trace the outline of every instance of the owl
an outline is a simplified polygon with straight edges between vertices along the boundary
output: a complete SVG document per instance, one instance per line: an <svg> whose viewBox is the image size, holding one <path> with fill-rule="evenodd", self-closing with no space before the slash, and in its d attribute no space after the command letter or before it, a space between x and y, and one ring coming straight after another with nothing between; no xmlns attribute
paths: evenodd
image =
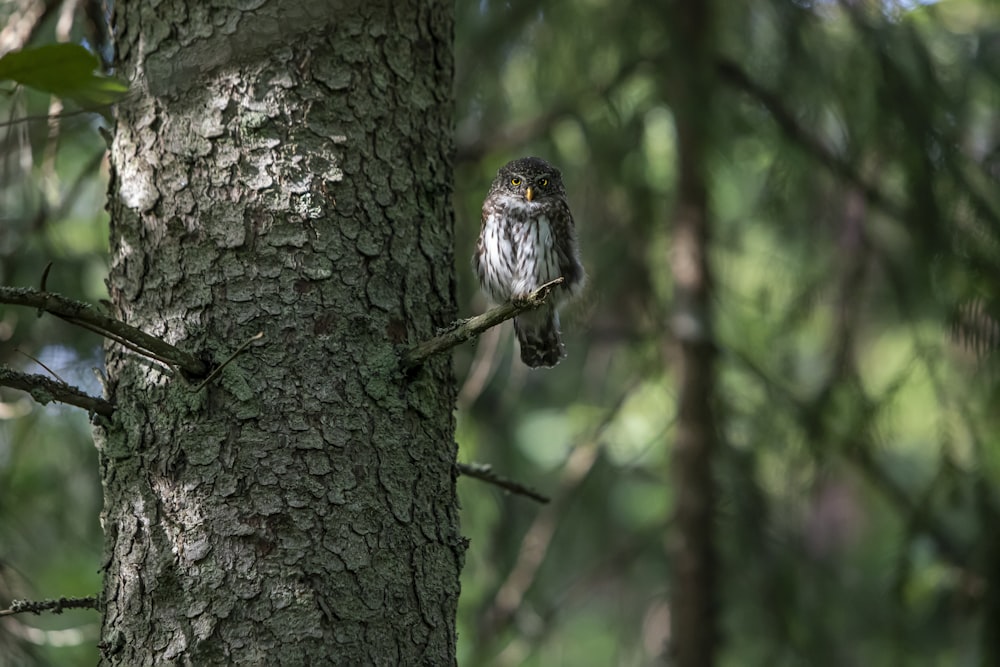
<svg viewBox="0 0 1000 667"><path fill-rule="evenodd" d="M520 315L514 319L514 330L519 341L521 360L531 368L555 366L564 355L559 329L558 307L581 291L585 281L585 273L580 261L575 228L559 170L544 160L536 157L526 157L509 162L500 169L483 204L481 229L474 258L475 267L483 290L493 301L500 303L526 296L543 284L561 276L564 280L541 308Z"/></svg>

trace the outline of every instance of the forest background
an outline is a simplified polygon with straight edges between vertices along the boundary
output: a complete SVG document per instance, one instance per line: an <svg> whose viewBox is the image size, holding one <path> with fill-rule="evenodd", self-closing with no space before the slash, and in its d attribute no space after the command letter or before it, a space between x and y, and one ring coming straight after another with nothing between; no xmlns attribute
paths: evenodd
<svg viewBox="0 0 1000 667"><path fill-rule="evenodd" d="M1000 660L1000 455L994 351L1000 343L1000 13L992 1L824 2L717 3L712 48L718 57L708 165L717 377L716 438L719 659L723 665L971 665ZM460 479L463 534L470 538L459 610L459 665L647 665L666 645L671 610L668 536L675 505L670 466L676 398L669 335L671 218L676 195L676 145L667 76L679 63L655 2L509 2L456 3L456 249L460 312L471 315L486 308L470 267L482 199L499 165L518 155L541 155L561 167L579 230L590 287L562 319L569 356L553 371L529 371L519 364L508 324L455 352L459 460L482 463L553 498L546 506L464 477ZM107 242L105 142L100 114L68 114L56 121L12 122L76 109L43 94L6 85L0 110L0 285L36 285L50 260L49 288L91 303L106 298ZM100 483L88 419L75 408L37 406L21 393L0 392L0 599L92 595L100 589ZM72 384L101 393L91 368L101 364L100 340L28 310L0 307L0 364L41 373L36 358ZM32 664L93 665L99 622L91 610L0 622L0 653ZM83 27L52 11L31 42L86 41Z"/></svg>

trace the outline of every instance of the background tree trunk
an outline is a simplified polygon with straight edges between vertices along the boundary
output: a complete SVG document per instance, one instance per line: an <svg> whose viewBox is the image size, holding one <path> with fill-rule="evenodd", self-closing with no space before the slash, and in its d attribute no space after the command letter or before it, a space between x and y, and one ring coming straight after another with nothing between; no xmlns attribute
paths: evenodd
<svg viewBox="0 0 1000 667"><path fill-rule="evenodd" d="M671 654L678 667L708 667L714 664L717 648L715 601L716 597L715 486L712 469L716 446L716 425L713 409L715 374L715 342L712 322L711 277L708 263L710 220L706 163L710 145L713 75L713 63L709 27L711 18L710 3L699 0L674 0L668 22L672 27L674 56L669 90L677 137L677 200L674 216L671 266L674 285L674 302L671 322L678 389L677 422L671 465L676 507L670 545L672 564Z"/></svg>
<svg viewBox="0 0 1000 667"><path fill-rule="evenodd" d="M99 434L105 494L106 566L102 647L105 663L134 666L176 662L195 665L450 664L455 662L455 615L464 546L459 534L454 479L454 384L446 355L405 379L397 370L397 347L426 337L455 317L450 186L452 6L446 2L341 3L276 1L244 13L228 3L151 3L134 0L116 3L119 70L134 92L119 108L112 152L110 293L118 317L218 364L257 332L265 334L201 392L179 375L113 345L108 350L109 393L119 404L113 423Z"/></svg>

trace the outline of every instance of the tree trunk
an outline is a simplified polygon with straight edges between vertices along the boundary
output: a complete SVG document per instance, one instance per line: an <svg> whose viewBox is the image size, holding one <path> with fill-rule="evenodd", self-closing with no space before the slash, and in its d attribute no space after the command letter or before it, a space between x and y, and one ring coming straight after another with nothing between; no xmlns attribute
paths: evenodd
<svg viewBox="0 0 1000 667"><path fill-rule="evenodd" d="M455 319L450 188L452 6L447 2L340 3L287 1L264 3L193 3L126 0L115 4L119 70L133 90L119 109L112 150L110 294L118 317L218 365L258 332L264 333L206 386L113 344L108 351L108 392L118 403L113 423L98 432L105 489L106 546L102 656L108 665L442 665L455 663L455 616L464 546L459 534L454 477L454 384L447 355L408 377L397 371L397 352Z"/></svg>
<svg viewBox="0 0 1000 667"><path fill-rule="evenodd" d="M671 324L678 389L676 436L671 463L676 507L670 542L672 560L671 659L679 667L709 667L716 662L716 552L714 540L716 494L712 468L716 445L716 423L713 409L715 350L711 311L711 277L708 262L710 231L710 218L706 163L710 150L713 68L710 33L711 5L703 0L674 0L670 4L669 25L673 26L673 63L669 89L677 136L677 201L674 216L671 262L674 285L674 300Z"/></svg>

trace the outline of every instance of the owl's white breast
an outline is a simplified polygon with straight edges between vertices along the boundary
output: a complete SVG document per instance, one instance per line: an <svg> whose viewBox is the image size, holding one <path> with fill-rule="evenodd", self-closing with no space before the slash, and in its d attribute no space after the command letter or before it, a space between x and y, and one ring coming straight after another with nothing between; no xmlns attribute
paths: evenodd
<svg viewBox="0 0 1000 667"><path fill-rule="evenodd" d="M488 213L482 234L482 255L479 259L481 282L485 292L495 301L501 303L515 296L527 295L543 284L560 276L551 225L548 216L540 211L539 205L519 199L507 202L505 212Z"/></svg>
<svg viewBox="0 0 1000 667"><path fill-rule="evenodd" d="M482 271L482 280L484 289L491 298L498 303L502 303L510 298L513 279L515 260L511 241L504 228L502 216L494 213L487 216L482 235L483 251L483 256L480 260Z"/></svg>
<svg viewBox="0 0 1000 667"><path fill-rule="evenodd" d="M525 295L533 291L543 284L560 276L555 250L551 224L546 214L536 214L532 221L522 221L514 227L516 261L512 287L512 292L516 295Z"/></svg>

